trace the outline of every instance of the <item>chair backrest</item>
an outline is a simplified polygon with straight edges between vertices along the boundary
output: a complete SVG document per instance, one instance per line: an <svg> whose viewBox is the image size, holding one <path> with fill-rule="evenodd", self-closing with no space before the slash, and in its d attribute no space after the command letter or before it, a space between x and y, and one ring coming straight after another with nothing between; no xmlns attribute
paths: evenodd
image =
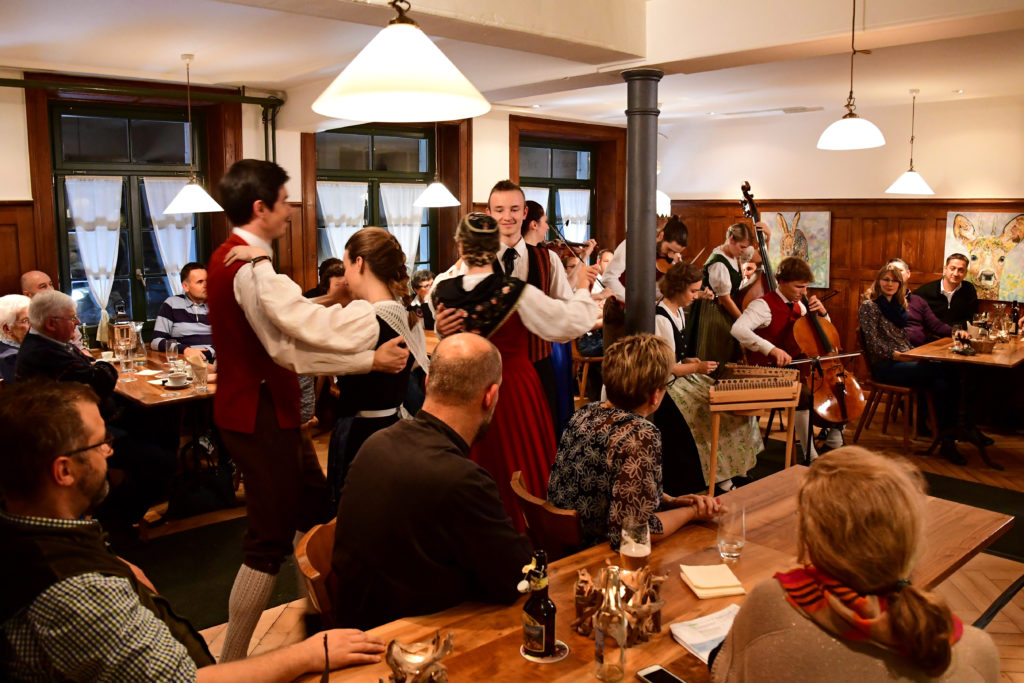
<svg viewBox="0 0 1024 683"><path fill-rule="evenodd" d="M583 542L578 513L574 510L567 510L556 507L548 501L536 497L526 489L521 470L512 474L511 486L516 498L518 507L525 521L528 536L536 549L545 549L550 562L578 551Z"/></svg>
<svg viewBox="0 0 1024 683"><path fill-rule="evenodd" d="M332 574L331 564L337 519L336 518L324 524L314 526L301 538L295 550L295 556L298 567L303 576L310 601L320 614L323 625L329 628L335 626L334 611L329 589L329 581Z"/></svg>

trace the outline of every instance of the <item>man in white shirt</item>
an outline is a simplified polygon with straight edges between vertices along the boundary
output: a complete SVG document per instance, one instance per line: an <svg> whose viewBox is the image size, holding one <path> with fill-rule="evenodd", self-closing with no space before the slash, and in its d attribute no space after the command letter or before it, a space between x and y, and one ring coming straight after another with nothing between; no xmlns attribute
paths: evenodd
<svg viewBox="0 0 1024 683"><path fill-rule="evenodd" d="M784 340L790 337L794 323L808 313L808 309L827 318L827 312L822 302L815 295L809 296L807 308L801 301L814 278L810 266L804 261L795 257L787 257L780 262L775 275L778 288L751 302L732 326L732 335L748 351L747 360L751 364L785 366L792 362L792 356L781 346ZM801 440L807 458L812 461L818 456L812 439L808 439L809 429L809 396L806 387L802 387L800 404L795 416L797 438ZM830 448L842 446L842 429L830 428L827 442Z"/></svg>
<svg viewBox="0 0 1024 683"><path fill-rule="evenodd" d="M305 530L332 517L325 477L314 455L302 449L300 431L300 395L297 374L356 374L376 370L399 372L409 356L399 337L373 351L380 333L372 305L365 301L325 308L306 299L297 285L284 275L274 274L271 260L272 242L286 233L293 208L287 203L286 171L270 162L247 159L235 163L220 182L221 203L235 231L212 255L209 265L208 297L214 346L219 349L218 390L214 398L214 418L226 449L245 477L248 527L243 543L243 561L229 598L229 620L221 661L244 659L255 626L271 594L279 568Z"/></svg>

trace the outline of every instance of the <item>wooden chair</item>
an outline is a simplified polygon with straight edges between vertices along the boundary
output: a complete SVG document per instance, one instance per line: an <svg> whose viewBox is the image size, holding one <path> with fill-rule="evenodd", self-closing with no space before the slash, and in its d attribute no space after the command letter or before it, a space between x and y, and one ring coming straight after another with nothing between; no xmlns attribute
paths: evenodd
<svg viewBox="0 0 1024 683"><path fill-rule="evenodd" d="M581 355L577 346L577 339L571 342L573 369L573 375L577 382L577 394L574 401L574 408L578 409L589 402L587 395L587 384L589 368L591 364L603 362L603 356L591 357Z"/></svg>
<svg viewBox="0 0 1024 683"><path fill-rule="evenodd" d="M336 518L324 524L314 526L301 538L295 550L295 556L298 567L304 579L310 601L321 616L322 625L326 628L333 628L335 624L334 611L329 589L329 581L332 574L331 564L337 519Z"/></svg>
<svg viewBox="0 0 1024 683"><path fill-rule="evenodd" d="M517 504L527 527L527 534L536 549L544 549L547 553L550 562L578 551L582 543L582 535L578 513L574 510L567 510L556 507L548 501L536 497L526 489L521 471L517 471L512 474L511 486L517 500Z"/></svg>

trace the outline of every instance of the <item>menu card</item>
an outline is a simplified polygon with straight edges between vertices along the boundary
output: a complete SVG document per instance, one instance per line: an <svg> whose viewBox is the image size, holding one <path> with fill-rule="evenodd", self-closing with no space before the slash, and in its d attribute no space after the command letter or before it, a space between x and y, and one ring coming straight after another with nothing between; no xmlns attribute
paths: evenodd
<svg viewBox="0 0 1024 683"><path fill-rule="evenodd" d="M733 604L719 611L697 619L671 624L670 630L674 639L692 654L707 664L710 652L723 641L730 629L735 617L739 610L739 605Z"/></svg>

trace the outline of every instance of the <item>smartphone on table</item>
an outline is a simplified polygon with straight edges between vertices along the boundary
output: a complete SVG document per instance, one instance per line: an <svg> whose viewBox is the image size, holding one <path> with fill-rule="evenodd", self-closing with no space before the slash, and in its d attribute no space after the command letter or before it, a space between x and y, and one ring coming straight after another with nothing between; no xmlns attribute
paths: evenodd
<svg viewBox="0 0 1024 683"><path fill-rule="evenodd" d="M686 682L659 665L654 665L638 670L636 674L637 678L647 683L684 683Z"/></svg>

